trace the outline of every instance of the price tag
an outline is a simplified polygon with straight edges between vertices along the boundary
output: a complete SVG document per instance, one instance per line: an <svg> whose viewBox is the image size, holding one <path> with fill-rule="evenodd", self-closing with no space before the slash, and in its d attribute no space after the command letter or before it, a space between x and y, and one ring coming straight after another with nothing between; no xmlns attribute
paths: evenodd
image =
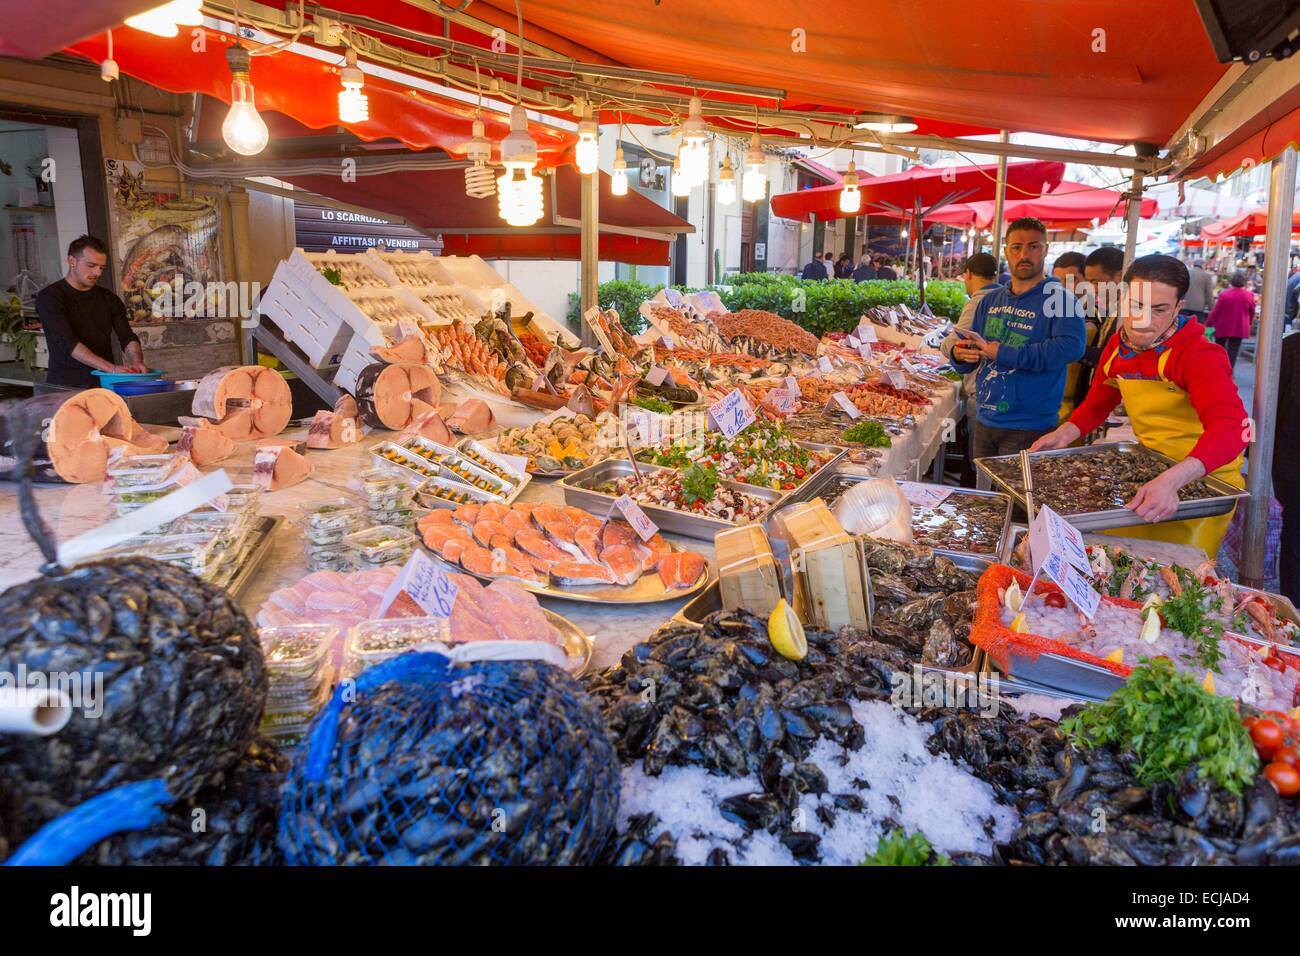
<svg viewBox="0 0 1300 956"><path fill-rule="evenodd" d="M1060 555L1067 563L1086 575L1092 572L1081 532L1067 522L1049 506L1039 506L1030 529L1030 547L1033 566L1037 570L1045 556L1055 553Z"/></svg>
<svg viewBox="0 0 1300 956"><path fill-rule="evenodd" d="M899 325L899 320L897 312L891 308L888 312L888 317L891 324L897 328Z"/></svg>
<svg viewBox="0 0 1300 956"><path fill-rule="evenodd" d="M727 438L731 438L755 421L754 412L743 393L734 388L722 399L710 407L709 414L715 425Z"/></svg>
<svg viewBox="0 0 1300 956"><path fill-rule="evenodd" d="M627 411L624 425L625 435L634 434L642 445L653 445L659 443L661 436L661 430L659 426L659 417L654 413L647 410L631 411Z"/></svg>
<svg viewBox="0 0 1300 956"><path fill-rule="evenodd" d="M800 397L802 394L795 376L788 376L785 380L785 389L794 397Z"/></svg>
<svg viewBox="0 0 1300 956"><path fill-rule="evenodd" d="M530 389L533 391L541 392L549 390L550 385L549 381L545 375L538 375L534 380Z"/></svg>
<svg viewBox="0 0 1300 956"><path fill-rule="evenodd" d="M818 369L824 373L830 373L834 371L834 368L828 356L821 356L818 361Z"/></svg>
<svg viewBox="0 0 1300 956"><path fill-rule="evenodd" d="M422 333L417 323L406 319L398 320L398 329L404 339L411 336L422 339Z"/></svg>
<svg viewBox="0 0 1300 956"><path fill-rule="evenodd" d="M871 360L873 357L872 349L870 344L863 343L859 345L858 349L860 357L865 360Z"/></svg>
<svg viewBox="0 0 1300 956"><path fill-rule="evenodd" d="M668 350L674 350L675 346L673 338L669 335L665 335L660 338L662 343Z"/></svg>
<svg viewBox="0 0 1300 956"><path fill-rule="evenodd" d="M797 409L797 398L786 388L776 388L767 393L766 400L776 411L782 414L794 413Z"/></svg>
<svg viewBox="0 0 1300 956"><path fill-rule="evenodd" d="M950 496L954 489L946 486L904 481L900 485L904 495L910 503L919 507L930 508L935 508Z"/></svg>
<svg viewBox="0 0 1300 956"><path fill-rule="evenodd" d="M600 344L606 356L615 356L615 351L605 331L603 324L604 317L599 308L594 306L584 313L583 317Z"/></svg>
<svg viewBox="0 0 1300 956"><path fill-rule="evenodd" d="M650 540L659 530L652 520L648 518L638 504L625 494L618 498L614 503L628 523L637 533L643 542Z"/></svg>
<svg viewBox="0 0 1300 956"><path fill-rule="evenodd" d="M660 386L668 377L668 371L663 367L656 365L651 368L646 377L646 381L652 386Z"/></svg>
<svg viewBox="0 0 1300 956"><path fill-rule="evenodd" d="M420 550L416 550L385 593L376 616L382 618L403 592L426 615L450 618L458 592L458 586L438 565L432 558Z"/></svg>
<svg viewBox="0 0 1300 956"><path fill-rule="evenodd" d="M851 334L847 336L847 343L849 348L857 349L861 343L859 339Z"/></svg>
<svg viewBox="0 0 1300 956"><path fill-rule="evenodd" d="M1101 596L1092 586L1089 580L1081 574L1057 552L1051 552L1043 563L1041 570L1062 589L1068 599L1090 620L1094 619L1095 612L1100 603Z"/></svg>
<svg viewBox="0 0 1300 956"><path fill-rule="evenodd" d="M857 336L860 341L864 343L872 343L878 341L878 339L874 324L868 320L864 320L859 326L857 330Z"/></svg>
<svg viewBox="0 0 1300 956"><path fill-rule="evenodd" d="M890 370L886 372L886 376L891 386L897 389L906 389L908 385L906 377L903 372L895 370Z"/></svg>
<svg viewBox="0 0 1300 956"><path fill-rule="evenodd" d="M850 416L850 418L855 420L862 416L862 412L856 407L843 391L838 391L832 395L831 399L827 403L824 412L831 412L836 406Z"/></svg>

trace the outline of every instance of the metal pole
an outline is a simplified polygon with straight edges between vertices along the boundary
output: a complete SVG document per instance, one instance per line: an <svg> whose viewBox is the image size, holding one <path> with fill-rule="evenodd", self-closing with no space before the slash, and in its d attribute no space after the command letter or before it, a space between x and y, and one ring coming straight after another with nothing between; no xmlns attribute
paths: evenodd
<svg viewBox="0 0 1300 956"><path fill-rule="evenodd" d="M1271 478L1280 369L1285 290L1288 269L1298 154L1293 147L1287 147L1271 164L1268 214L1261 313L1255 356L1255 386L1252 410L1254 441L1250 454L1247 487L1251 497L1247 499L1241 561L1239 568L1241 584L1263 588L1267 522L1272 489Z"/></svg>
<svg viewBox="0 0 1300 956"><path fill-rule="evenodd" d="M715 241L716 187L714 177L714 142L711 137L708 141L708 174L706 179L705 202L706 232L705 236L706 258L705 271L706 285L712 286L716 280L714 273Z"/></svg>
<svg viewBox="0 0 1300 956"><path fill-rule="evenodd" d="M1006 182L1007 157L1003 154L998 160L993 230L992 237L992 253L995 259L1001 260L1002 255ZM1009 144L1009 134L1007 130L1001 130L999 142L1003 144Z"/></svg>
<svg viewBox="0 0 1300 956"><path fill-rule="evenodd" d="M1125 271L1135 258L1137 231L1140 219L1141 200L1143 185L1143 174L1139 171L1135 170L1132 175L1126 215L1126 236L1124 260Z"/></svg>
<svg viewBox="0 0 1300 956"><path fill-rule="evenodd" d="M599 232L599 173L582 177L581 204L581 268L580 272L581 294L581 310L584 316L589 309L598 306ZM582 326L582 343L586 346L595 346L597 342L593 331L584 319Z"/></svg>

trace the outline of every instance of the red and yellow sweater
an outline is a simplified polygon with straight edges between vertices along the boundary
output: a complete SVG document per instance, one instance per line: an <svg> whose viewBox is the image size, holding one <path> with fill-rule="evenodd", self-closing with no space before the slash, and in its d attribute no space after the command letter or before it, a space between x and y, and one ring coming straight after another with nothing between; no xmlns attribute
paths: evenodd
<svg viewBox="0 0 1300 956"><path fill-rule="evenodd" d="M1164 378L1187 393L1204 429L1189 455L1201 460L1207 474L1234 460L1247 447L1247 414L1240 398L1224 348L1205 339L1205 326L1192 319L1165 342L1162 351L1152 349L1130 355L1120 352L1119 333L1112 335L1103 348L1098 369L1085 401L1072 413L1070 420L1084 435L1099 427L1121 400L1121 394L1115 383L1117 379L1160 380L1158 363L1163 352L1171 352L1164 369ZM1108 374L1101 373L1109 361Z"/></svg>

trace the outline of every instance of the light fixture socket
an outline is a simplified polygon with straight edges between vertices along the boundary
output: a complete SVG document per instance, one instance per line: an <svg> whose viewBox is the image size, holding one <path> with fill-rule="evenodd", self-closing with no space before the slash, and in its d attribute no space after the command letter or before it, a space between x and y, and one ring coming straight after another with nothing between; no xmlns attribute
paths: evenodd
<svg viewBox="0 0 1300 956"><path fill-rule="evenodd" d="M472 136L466 145L466 159L479 165L489 163L491 156L491 143L485 135L485 126L481 119L476 118L472 124Z"/></svg>
<svg viewBox="0 0 1300 956"><path fill-rule="evenodd" d="M500 149L502 163L507 166L534 166L538 159L537 145L527 130L527 116L525 108L517 103L511 110L511 131L502 141Z"/></svg>
<svg viewBox="0 0 1300 956"><path fill-rule="evenodd" d="M107 58L101 62L101 79L106 82L114 81L119 79L119 68L117 62L111 58Z"/></svg>
<svg viewBox="0 0 1300 956"><path fill-rule="evenodd" d="M349 47L345 55L345 64L341 69L340 74L342 85L346 87L354 87L359 88L364 85L364 74L357 65L357 59L355 51Z"/></svg>
<svg viewBox="0 0 1300 956"><path fill-rule="evenodd" d="M246 79L250 73L251 63L249 51L237 43L227 48L226 55L227 63L232 76L241 76Z"/></svg>

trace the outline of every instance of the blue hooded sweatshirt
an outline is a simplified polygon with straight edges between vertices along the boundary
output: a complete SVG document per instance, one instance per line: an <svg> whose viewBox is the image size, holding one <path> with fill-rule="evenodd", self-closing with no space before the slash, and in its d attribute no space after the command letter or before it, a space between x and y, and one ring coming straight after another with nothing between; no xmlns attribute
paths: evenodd
<svg viewBox="0 0 1300 956"><path fill-rule="evenodd" d="M962 374L977 370L976 413L979 422L989 428L1039 430L1056 428L1066 379L1067 365L1083 356L1086 344L1083 308L1079 300L1052 276L1017 296L1008 285L988 293L978 304L971 328L987 340L1000 343L996 360L970 364L953 361L954 368Z"/></svg>

